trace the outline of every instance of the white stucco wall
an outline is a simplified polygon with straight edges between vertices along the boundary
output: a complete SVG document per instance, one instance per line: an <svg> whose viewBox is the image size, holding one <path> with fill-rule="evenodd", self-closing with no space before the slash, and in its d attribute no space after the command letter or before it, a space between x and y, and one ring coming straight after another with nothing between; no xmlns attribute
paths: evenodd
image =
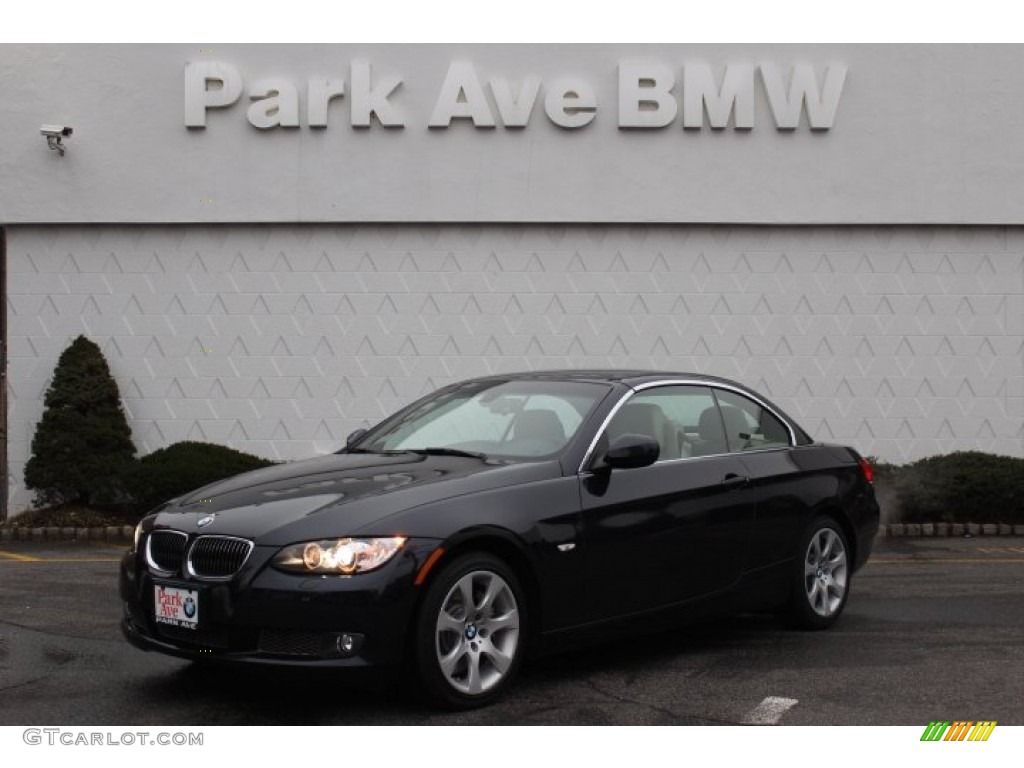
<svg viewBox="0 0 1024 768"><path fill-rule="evenodd" d="M299 458L339 447L348 432L449 381L476 375L533 368L631 366L713 373L742 380L771 396L817 438L853 444L862 452L897 462L961 448L1024 456L1024 228L635 226L591 225L17 226L8 230L9 439L11 511L23 509L29 499L21 474L56 358L73 337L83 332L103 348L121 390L136 444L142 454L183 439L208 440L275 458Z"/></svg>

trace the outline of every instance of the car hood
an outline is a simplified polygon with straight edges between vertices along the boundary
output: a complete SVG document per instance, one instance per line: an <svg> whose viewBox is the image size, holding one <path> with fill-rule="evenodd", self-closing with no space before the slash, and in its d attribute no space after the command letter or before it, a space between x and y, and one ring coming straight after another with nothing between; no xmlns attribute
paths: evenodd
<svg viewBox="0 0 1024 768"><path fill-rule="evenodd" d="M262 545L282 545L300 541L356 535L400 535L380 522L395 513L456 496L560 476L558 461L512 464L491 462L469 457L429 456L405 453L389 455L371 454L335 454L256 470L214 483L182 497L157 515L153 527L244 537Z"/></svg>

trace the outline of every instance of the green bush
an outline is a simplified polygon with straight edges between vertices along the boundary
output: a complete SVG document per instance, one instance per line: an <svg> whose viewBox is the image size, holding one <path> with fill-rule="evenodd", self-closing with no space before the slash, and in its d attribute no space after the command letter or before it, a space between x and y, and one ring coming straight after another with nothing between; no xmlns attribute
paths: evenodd
<svg viewBox="0 0 1024 768"><path fill-rule="evenodd" d="M32 442L31 455L25 467L25 485L35 491L36 505L78 501L92 507L123 503L125 499L124 479L132 465L135 452L130 430L122 410L118 389L99 346L80 335L60 356L44 401L45 409Z"/></svg>
<svg viewBox="0 0 1024 768"><path fill-rule="evenodd" d="M956 452L951 454L927 458L902 466L876 463L876 490L886 518L889 522L1007 523L1024 524L1024 459L976 452Z"/></svg>
<svg viewBox="0 0 1024 768"><path fill-rule="evenodd" d="M143 457L137 463L129 478L129 487L141 514L157 505L213 482L245 472L269 466L275 462L219 445L207 443L186 441L174 444Z"/></svg>

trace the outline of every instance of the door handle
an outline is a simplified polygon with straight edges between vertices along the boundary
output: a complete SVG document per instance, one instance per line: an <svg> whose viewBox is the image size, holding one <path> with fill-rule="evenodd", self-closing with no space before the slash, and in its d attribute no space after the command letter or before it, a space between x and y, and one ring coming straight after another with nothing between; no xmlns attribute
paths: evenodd
<svg viewBox="0 0 1024 768"><path fill-rule="evenodd" d="M745 475L738 475L734 473L730 473L725 476L721 482L722 486L731 490L749 487L750 483L750 477Z"/></svg>

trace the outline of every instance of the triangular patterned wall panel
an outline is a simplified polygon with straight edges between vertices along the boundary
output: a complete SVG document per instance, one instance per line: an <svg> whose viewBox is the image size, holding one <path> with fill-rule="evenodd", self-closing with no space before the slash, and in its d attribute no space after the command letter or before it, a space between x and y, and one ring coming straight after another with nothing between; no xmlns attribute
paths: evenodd
<svg viewBox="0 0 1024 768"><path fill-rule="evenodd" d="M73 337L83 332L99 343L117 377L139 450L144 454L176 440L207 439L274 458L292 459L335 449L348 434L438 386L465 377L516 370L561 367L645 367L721 374L760 388L819 438L854 444L863 453L898 462L952 449L978 449L1016 455L1024 454L1024 231L1020 228L430 225L122 226L11 227L8 231L9 452L11 510L28 505L21 474L56 358Z"/></svg>

